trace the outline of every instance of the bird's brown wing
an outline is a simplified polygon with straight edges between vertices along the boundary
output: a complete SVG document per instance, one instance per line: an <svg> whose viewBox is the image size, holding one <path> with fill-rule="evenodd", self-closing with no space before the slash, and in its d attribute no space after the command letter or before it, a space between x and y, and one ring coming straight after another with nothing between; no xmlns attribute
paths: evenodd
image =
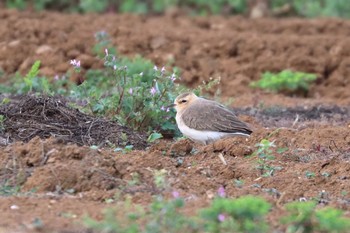
<svg viewBox="0 0 350 233"><path fill-rule="evenodd" d="M247 124L239 120L233 112L225 107L213 101L199 99L200 103L196 103L190 106L184 111L182 115L182 119L185 124L191 128L198 130L205 130L222 132L229 133L241 133L249 135L253 132L252 131Z"/></svg>

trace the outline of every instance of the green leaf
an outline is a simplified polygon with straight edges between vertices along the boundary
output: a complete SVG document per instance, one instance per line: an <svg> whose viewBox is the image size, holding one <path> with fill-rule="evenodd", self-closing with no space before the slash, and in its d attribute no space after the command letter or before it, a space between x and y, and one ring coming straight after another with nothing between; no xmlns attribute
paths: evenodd
<svg viewBox="0 0 350 233"><path fill-rule="evenodd" d="M154 132L155 133L153 133L150 135L149 136L147 140L147 141L151 143L163 137L162 134Z"/></svg>

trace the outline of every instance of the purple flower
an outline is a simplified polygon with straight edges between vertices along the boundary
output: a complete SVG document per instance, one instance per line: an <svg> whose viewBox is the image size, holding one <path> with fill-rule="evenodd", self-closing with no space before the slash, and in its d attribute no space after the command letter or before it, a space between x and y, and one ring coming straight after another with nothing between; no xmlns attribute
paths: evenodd
<svg viewBox="0 0 350 233"><path fill-rule="evenodd" d="M109 55L108 50L109 49L105 48L105 53L107 57Z"/></svg>
<svg viewBox="0 0 350 233"><path fill-rule="evenodd" d="M80 68L80 61L75 59L73 60L71 60L70 63L72 65L76 68Z"/></svg>
<svg viewBox="0 0 350 233"><path fill-rule="evenodd" d="M130 95L134 94L133 93L133 89L131 87L128 92L129 92Z"/></svg>
<svg viewBox="0 0 350 233"><path fill-rule="evenodd" d="M170 111L169 108L167 108L163 106L162 105L160 109L163 111L169 112Z"/></svg>
<svg viewBox="0 0 350 233"><path fill-rule="evenodd" d="M226 216L223 214L219 214L217 217L217 219L221 222L225 221Z"/></svg>
<svg viewBox="0 0 350 233"><path fill-rule="evenodd" d="M54 77L55 82L56 81L60 80L59 74L58 76L57 73Z"/></svg>
<svg viewBox="0 0 350 233"><path fill-rule="evenodd" d="M155 87L152 87L150 91L150 93L154 96L157 91Z"/></svg>
<svg viewBox="0 0 350 233"><path fill-rule="evenodd" d="M173 191L172 194L173 198L175 198L176 199L180 197L180 195L178 191Z"/></svg>
<svg viewBox="0 0 350 233"><path fill-rule="evenodd" d="M175 73L173 73L170 78L173 83L176 79L176 77Z"/></svg>
<svg viewBox="0 0 350 233"><path fill-rule="evenodd" d="M226 195L225 190L223 186L222 186L218 189L218 193L219 197L223 197L222 198L226 197Z"/></svg>

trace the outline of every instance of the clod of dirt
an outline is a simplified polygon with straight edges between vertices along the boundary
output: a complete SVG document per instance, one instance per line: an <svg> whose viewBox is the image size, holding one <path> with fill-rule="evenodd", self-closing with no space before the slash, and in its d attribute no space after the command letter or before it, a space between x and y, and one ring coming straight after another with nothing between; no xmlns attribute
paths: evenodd
<svg viewBox="0 0 350 233"><path fill-rule="evenodd" d="M203 148L203 152L211 153L212 152L222 152L229 155L234 156L247 156L252 154L254 148L251 148L253 147L247 145L247 143L250 139L251 142L251 139L243 137L230 137L232 138L228 138L220 140L219 140L211 144L206 146Z"/></svg>
<svg viewBox="0 0 350 233"><path fill-rule="evenodd" d="M142 149L147 146L145 134L135 132L130 129L112 121L98 117L94 117L83 113L76 109L67 106L66 100L59 97L52 97L28 95L12 98L10 103L0 106L0 114L6 117L3 126L5 130L0 132L0 137L7 138L11 141L22 141L27 142L37 136L44 138L54 137L66 142L72 142L81 145L89 145L106 146L110 145L119 146L132 145L137 149Z"/></svg>
<svg viewBox="0 0 350 233"><path fill-rule="evenodd" d="M192 143L188 140L180 140L171 145L171 146L168 152L168 155L176 157L181 156L189 155L193 148L193 143Z"/></svg>

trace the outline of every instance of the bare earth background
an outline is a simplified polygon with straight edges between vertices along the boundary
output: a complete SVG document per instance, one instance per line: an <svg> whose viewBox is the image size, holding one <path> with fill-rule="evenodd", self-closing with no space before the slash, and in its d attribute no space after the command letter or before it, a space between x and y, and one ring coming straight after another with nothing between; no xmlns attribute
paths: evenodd
<svg viewBox="0 0 350 233"><path fill-rule="evenodd" d="M52 77L57 74L65 74L70 68L69 59L80 59L84 70L103 67L91 50L95 42L94 33L103 30L108 33L121 54L131 56L139 54L154 61L160 67L171 61L183 71L182 83L191 87L211 78L221 77L220 87L223 99L233 98L232 107L237 108L240 118L252 125L254 132L248 140L237 138L222 140L208 146L195 145L188 141L175 142L163 140L147 149L137 150L124 155L107 150L93 150L88 147L63 143L55 138L45 139L35 138L26 143L19 141L10 145L0 147L0 181L15 179L23 186L24 193L19 196L1 197L0 206L0 232L34 232L35 218L43 221L42 232L82 232L81 218L86 214L98 218L102 217L102 209L114 205L103 202L106 198L110 198L123 186L122 194L130 194L135 202L147 205L152 199L152 195L161 192L154 186L152 170L166 169L170 189L163 191L165 195L176 189L187 200L185 213L194 214L197 209L207 205L220 186L224 186L229 197L251 194L264 196L274 207L268 218L276 229L283 230L277 220L281 214L285 203L302 198L318 197L323 190L328 194L321 197L323 203L345 210L345 215L350 216L350 193L342 192L350 190L350 77L350 21L335 19L263 19L255 20L238 17L221 17L195 18L174 14L150 17L129 15L71 15L56 13L35 13L0 10L0 65L6 73L27 72L35 60L42 60L41 74ZM318 79L306 98L288 97L251 89L248 83L259 78L263 71L275 72L290 69L318 74ZM288 147L288 151L274 160L275 165L283 168L272 177L263 177L255 167L257 158L249 156L256 149L255 144L268 137L279 147ZM136 186L127 186L134 172L139 173L141 183ZM241 188L234 184L234 179L245 181ZM228 164L223 164L218 157L221 151ZM307 171L315 173L315 177L309 179L304 175ZM193 155L186 154L194 146L199 152ZM19 209L11 209L11 205L17 205ZM72 76L77 82L82 77ZM179 163L179 155L184 163ZM69 194L69 190L74 190L74 194Z"/></svg>

